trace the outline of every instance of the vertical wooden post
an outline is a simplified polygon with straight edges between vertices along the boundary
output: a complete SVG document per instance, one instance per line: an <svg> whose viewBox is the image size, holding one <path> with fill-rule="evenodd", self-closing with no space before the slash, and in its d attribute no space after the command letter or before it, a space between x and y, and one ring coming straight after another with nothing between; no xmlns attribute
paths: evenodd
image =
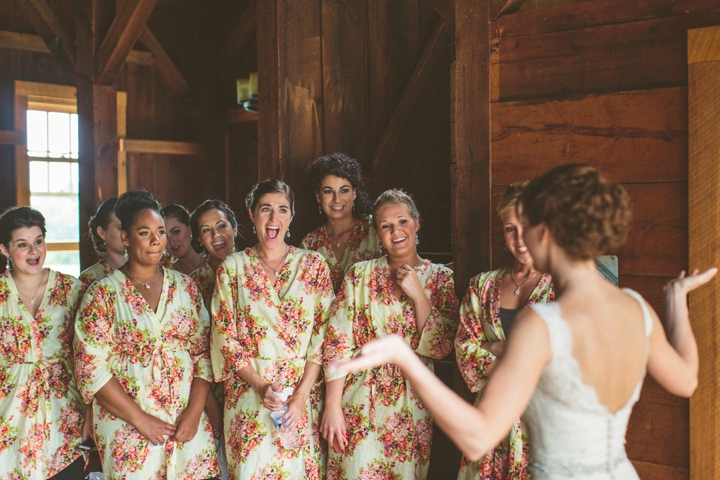
<svg viewBox="0 0 720 480"><path fill-rule="evenodd" d="M321 2L314 0L262 0L258 5L258 73L259 77L258 158L258 180L274 177L280 178L294 187L302 185L305 165L323 153L323 93L321 51ZM290 240L297 244L307 229L307 214L298 211L291 229L294 235ZM296 202L300 210L304 202Z"/></svg>
<svg viewBox="0 0 720 480"><path fill-rule="evenodd" d="M720 235L720 110L720 26L688 30L688 55L689 163L688 167L689 217L689 267L703 270L713 266L720 266L720 250L716 247ZM690 295L691 319L700 354L699 386L690 400L690 478L694 480L717 478L720 472L720 398L718 391L720 376L720 330L717 325L720 314L720 279L715 278L711 283Z"/></svg>
<svg viewBox="0 0 720 480"><path fill-rule="evenodd" d="M83 234L90 218L104 200L117 196L118 190L118 156L117 97L116 84L109 86L97 86L94 81L94 59L96 51L114 15L113 5L99 0L78 0L76 18L76 36L77 58L76 78L79 144L80 216L81 235ZM81 268L85 268L97 261L90 242L80 242Z"/></svg>
<svg viewBox="0 0 720 480"><path fill-rule="evenodd" d="M490 268L491 250L491 226L490 99L490 6L489 0L455 0L455 59L451 71L451 147L452 243L456 288L459 295L463 295L472 276Z"/></svg>

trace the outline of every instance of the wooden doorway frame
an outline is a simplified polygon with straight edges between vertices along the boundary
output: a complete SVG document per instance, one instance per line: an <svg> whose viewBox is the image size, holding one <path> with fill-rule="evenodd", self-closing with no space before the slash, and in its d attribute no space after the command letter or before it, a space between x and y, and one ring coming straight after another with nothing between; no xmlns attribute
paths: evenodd
<svg viewBox="0 0 720 480"><path fill-rule="evenodd" d="M720 266L720 250L718 242L720 238L720 26L688 30L688 114L689 162L688 167L689 223L689 267L703 270L713 266ZM716 277L710 284L690 295L691 320L698 343L700 358L699 387L690 400L690 478L694 480L716 478L720 469L720 396L717 389L720 384L720 329L717 324L720 317L720 280Z"/></svg>

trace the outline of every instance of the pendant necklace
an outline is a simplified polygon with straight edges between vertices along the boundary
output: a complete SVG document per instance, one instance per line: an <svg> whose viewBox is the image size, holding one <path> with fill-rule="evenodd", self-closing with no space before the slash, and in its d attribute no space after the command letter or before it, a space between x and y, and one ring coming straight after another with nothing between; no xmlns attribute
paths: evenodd
<svg viewBox="0 0 720 480"><path fill-rule="evenodd" d="M354 227L354 222L352 223L350 227L345 230L338 235L336 244L336 248L339 248L342 237ZM333 241L336 237L337 236L331 236L328 232L328 237ZM326 229L326 234L327 232L327 227Z"/></svg>
<svg viewBox="0 0 720 480"><path fill-rule="evenodd" d="M289 246L286 246L286 249L284 254L280 261L276 267L273 267L264 260L260 255L256 246L255 248L258 259L269 268L271 269L276 277L278 276L278 270L284 263L286 258L289 251Z"/></svg>
<svg viewBox="0 0 720 480"><path fill-rule="evenodd" d="M533 278L537 275L537 272L533 274L525 280L522 284L518 284L514 276L514 266L511 272L511 277L513 281L517 288L515 289L514 293L515 295L519 295L521 288L522 287L526 284Z"/></svg>
<svg viewBox="0 0 720 480"><path fill-rule="evenodd" d="M130 273L125 265L123 267L124 272L134 280L145 287L145 289L151 289L150 284L152 283L160 277L161 271L159 267L157 268L158 272L156 276L151 280L147 282L143 282L139 280Z"/></svg>
<svg viewBox="0 0 720 480"><path fill-rule="evenodd" d="M17 284L16 283L16 288L18 292L21 295L26 298L29 299L31 304L34 304L39 288L43 281L45 271L43 270L41 273L40 280L32 297L24 294L20 290L17 286Z"/></svg>

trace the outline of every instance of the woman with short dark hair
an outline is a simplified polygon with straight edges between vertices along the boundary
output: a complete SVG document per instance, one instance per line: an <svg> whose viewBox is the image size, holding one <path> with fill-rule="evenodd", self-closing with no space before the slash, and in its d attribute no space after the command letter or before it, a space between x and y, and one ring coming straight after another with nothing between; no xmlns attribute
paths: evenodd
<svg viewBox="0 0 720 480"><path fill-rule="evenodd" d="M112 478L214 478L219 472L211 430L204 408L212 376L209 354L210 321L197 286L187 275L158 266L166 245L165 225L156 200L147 191L133 191L122 194L115 207L115 212L122 225L122 242L127 247L128 259L127 264L92 284L83 298L75 326L75 365L79 388L86 402L93 402L93 425L105 476Z"/></svg>
<svg viewBox="0 0 720 480"><path fill-rule="evenodd" d="M83 431L85 406L76 387L72 361L72 344L73 326L81 285L75 278L43 267L46 255L45 220L41 213L30 207L11 207L0 216L0 252L8 262L8 268L0 277L0 394L0 478L75 480L83 477L84 463L80 451L76 449L90 431Z"/></svg>

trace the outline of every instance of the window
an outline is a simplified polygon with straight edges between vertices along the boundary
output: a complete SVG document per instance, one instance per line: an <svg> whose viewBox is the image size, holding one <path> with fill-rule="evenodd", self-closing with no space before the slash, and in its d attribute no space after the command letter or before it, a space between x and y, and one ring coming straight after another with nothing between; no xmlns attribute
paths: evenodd
<svg viewBox="0 0 720 480"><path fill-rule="evenodd" d="M49 268L75 276L80 274L79 243L79 235L78 162L78 127L77 114L42 110L27 110L27 152L29 159L29 173L30 205L42 212L46 219L48 252L45 264Z"/></svg>

